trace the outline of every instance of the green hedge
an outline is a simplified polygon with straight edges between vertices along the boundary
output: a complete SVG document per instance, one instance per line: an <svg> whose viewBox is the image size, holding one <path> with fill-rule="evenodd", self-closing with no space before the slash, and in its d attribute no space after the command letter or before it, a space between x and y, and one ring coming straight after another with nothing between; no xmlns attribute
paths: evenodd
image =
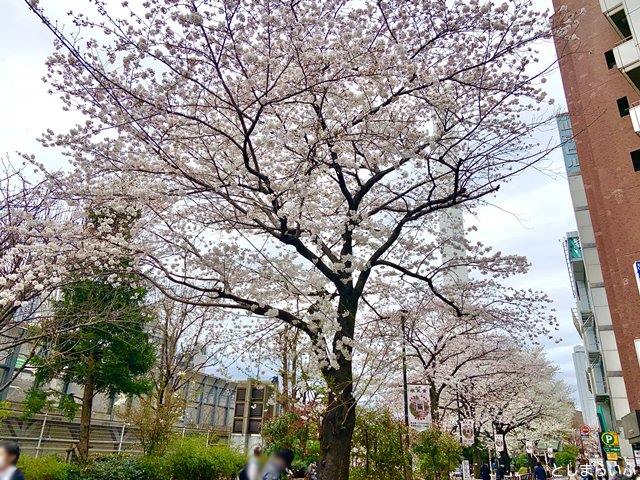
<svg viewBox="0 0 640 480"><path fill-rule="evenodd" d="M167 466L170 473L175 480L233 480L246 461L244 456L224 446L207 446L198 438L186 438L172 443L163 459Z"/></svg>
<svg viewBox="0 0 640 480"><path fill-rule="evenodd" d="M70 466L62 462L58 457L52 456L48 456L37 458L21 455L19 462L19 466L27 479L34 480L69 480Z"/></svg>
<svg viewBox="0 0 640 480"><path fill-rule="evenodd" d="M62 459L52 456L36 458L22 455L19 465L28 480L234 480L245 462L244 456L223 445L209 446L200 438L186 438L172 442L164 456L160 457L136 457L124 455L109 455L96 458L86 466L65 464Z"/></svg>

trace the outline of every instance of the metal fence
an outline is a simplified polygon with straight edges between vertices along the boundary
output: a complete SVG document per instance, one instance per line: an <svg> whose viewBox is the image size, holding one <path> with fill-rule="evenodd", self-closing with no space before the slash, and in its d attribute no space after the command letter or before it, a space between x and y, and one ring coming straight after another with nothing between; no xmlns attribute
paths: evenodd
<svg viewBox="0 0 640 480"><path fill-rule="evenodd" d="M36 457L45 455L56 454L65 455L79 440L80 425L78 420L72 420L57 414L36 415L29 419L22 418L20 412L11 412L0 424L0 439L17 441L20 445L22 450ZM114 420L92 420L90 449L91 453L116 453L120 452L135 453L141 453L138 440L137 429L123 422ZM209 429L186 426L175 428L176 434L185 435L199 434L206 438L207 443L222 440L228 441L229 435L229 429L211 428Z"/></svg>

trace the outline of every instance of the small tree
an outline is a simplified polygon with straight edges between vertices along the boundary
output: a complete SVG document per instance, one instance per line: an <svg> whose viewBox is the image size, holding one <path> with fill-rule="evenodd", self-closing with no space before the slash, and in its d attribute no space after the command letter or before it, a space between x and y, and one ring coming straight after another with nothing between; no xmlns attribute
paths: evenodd
<svg viewBox="0 0 640 480"><path fill-rule="evenodd" d="M418 469L419 473L430 480L440 480L448 477L448 474L458 466L462 457L462 448L460 444L454 436L446 432L433 428L420 434L413 450L418 459Z"/></svg>
<svg viewBox="0 0 640 480"><path fill-rule="evenodd" d="M295 412L288 412L283 415L268 422L263 425L261 432L267 452L274 452L283 448L290 448L295 454L294 467L306 468L311 463L318 460L320 456L320 447L318 439L318 426L316 422L308 419Z"/></svg>
<svg viewBox="0 0 640 480"><path fill-rule="evenodd" d="M393 417L389 410L369 410L363 409L358 411L356 426L353 439L353 448L351 456L353 466L352 471L352 477L359 480L375 479L401 480L406 478L405 474L410 468L410 457L404 441L407 435L407 428L399 421Z"/></svg>
<svg viewBox="0 0 640 480"><path fill-rule="evenodd" d="M207 368L216 364L220 352L215 347L219 342L210 323L215 314L210 309L176 302L162 295L154 304L156 316L152 325L152 340L158 352L158 361L150 376L152 388L148 395L143 396L137 406L127 409L126 418L138 429L140 442L145 455L163 454L171 438L173 427L184 413L187 402L186 394L189 384L196 381L199 374Z"/></svg>
<svg viewBox="0 0 640 480"><path fill-rule="evenodd" d="M70 416L75 414L78 408L74 397L68 393L43 388L52 380L58 378L67 384L76 383L82 386L80 429L78 452L81 460L86 460L89 452L90 428L93 400L96 394L106 392L112 395L121 393L136 395L149 391L151 383L147 375L155 360L155 352L145 328L151 317L143 304L145 289L132 283L112 284L104 279L96 280L83 280L62 289L61 299L53 303L55 323L75 328L66 328L58 333L52 332L43 346L41 353L34 358L33 363L37 368L35 382L27 397L27 414L41 410L47 403L50 397L58 397L60 406ZM82 320L90 316L93 320L89 325Z"/></svg>
<svg viewBox="0 0 640 480"><path fill-rule="evenodd" d="M556 453L555 456L556 464L560 467L567 467L568 465L575 464L576 460L580 454L580 450L577 446L569 444L564 444L562 450Z"/></svg>
<svg viewBox="0 0 640 480"><path fill-rule="evenodd" d="M175 391L163 397L162 402L158 397L158 391L153 391L150 395L141 397L137 406L128 410L125 415L128 421L137 428L140 445L145 455L160 455L164 454L171 438L174 426L182 416L186 402L183 396L177 395Z"/></svg>

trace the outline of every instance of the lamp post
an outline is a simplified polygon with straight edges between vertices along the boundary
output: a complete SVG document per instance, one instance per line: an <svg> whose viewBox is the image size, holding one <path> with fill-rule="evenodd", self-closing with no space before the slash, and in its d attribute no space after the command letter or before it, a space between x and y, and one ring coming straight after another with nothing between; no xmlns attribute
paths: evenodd
<svg viewBox="0 0 640 480"><path fill-rule="evenodd" d="M402 366L403 386L404 408L404 419L406 430L406 445L409 462L408 469L405 463L404 470L404 476L405 480L410 480L412 476L412 458L410 450L409 418L408 388L407 371L406 339L406 324L405 311L401 310L401 314L400 318L401 322L402 344Z"/></svg>

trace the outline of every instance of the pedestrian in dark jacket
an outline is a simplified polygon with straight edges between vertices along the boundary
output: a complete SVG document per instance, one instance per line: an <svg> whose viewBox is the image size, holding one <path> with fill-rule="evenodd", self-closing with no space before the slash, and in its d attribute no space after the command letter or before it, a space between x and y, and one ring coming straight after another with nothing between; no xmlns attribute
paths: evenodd
<svg viewBox="0 0 640 480"><path fill-rule="evenodd" d="M0 443L0 480L24 480L24 476L21 470L16 467L20 456L20 448L17 443L8 441Z"/></svg>
<svg viewBox="0 0 640 480"><path fill-rule="evenodd" d="M534 476L535 480L547 480L547 473L545 469L540 462L537 462L536 466L534 469Z"/></svg>
<svg viewBox="0 0 640 480"><path fill-rule="evenodd" d="M488 464L483 464L480 470L480 474L481 480L491 480L491 470Z"/></svg>

